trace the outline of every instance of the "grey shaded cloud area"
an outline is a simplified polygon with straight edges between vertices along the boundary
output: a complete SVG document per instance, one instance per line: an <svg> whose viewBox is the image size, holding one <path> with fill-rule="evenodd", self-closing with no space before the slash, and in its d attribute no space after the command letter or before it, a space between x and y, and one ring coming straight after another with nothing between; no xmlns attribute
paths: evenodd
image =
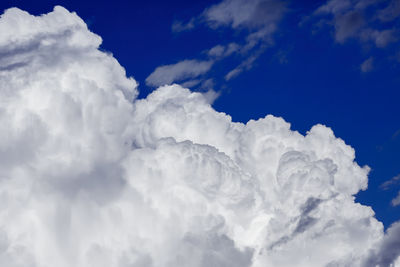
<svg viewBox="0 0 400 267"><path fill-rule="evenodd" d="M372 252L365 262L363 266L366 267L370 267L374 266L385 267L398 266L397 262L396 265L393 265L394 261L399 257L400 253L400 223L398 222L390 226L385 237L383 239L379 250Z"/></svg>
<svg viewBox="0 0 400 267"><path fill-rule="evenodd" d="M228 266L232 267L297 266L303 267L338 266L400 266L398 237L399 227L397 222L385 232L382 223L377 220L372 209L355 202L354 194L367 188L369 168L355 163L355 151L324 125L315 125L304 135L290 129L290 124L283 119L271 115L244 123L234 123L229 115L215 110L209 103L216 93L201 94L176 85L160 86L144 99L137 99L137 83L111 55L100 50L101 38L88 30L84 21L64 8L58 6L48 14L33 16L17 8L6 10L0 20L0 139L0 266L15 267L125 267ZM195 83L207 66L179 77ZM229 50L221 49L214 56L221 56Z"/></svg>

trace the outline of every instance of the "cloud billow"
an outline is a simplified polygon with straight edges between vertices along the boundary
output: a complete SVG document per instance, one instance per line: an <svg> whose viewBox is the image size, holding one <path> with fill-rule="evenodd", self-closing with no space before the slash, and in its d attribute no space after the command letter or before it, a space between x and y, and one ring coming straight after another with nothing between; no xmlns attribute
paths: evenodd
<svg viewBox="0 0 400 267"><path fill-rule="evenodd" d="M188 266L194 267L225 266L251 267L272 266L357 266L399 264L398 223L385 233L371 208L354 202L354 195L367 187L368 167L361 167L356 163L354 150L334 135L331 129L317 124L304 136L290 129L290 124L272 115L245 123L232 122L230 115L213 110L204 94L192 92L177 85L159 87L145 99L137 99L137 84L110 54L100 51L101 38L91 32L78 16L61 7L56 7L48 14L36 17L15 8L7 10L0 18L0 183L0 266L24 266L84 267L89 266L121 267Z"/></svg>

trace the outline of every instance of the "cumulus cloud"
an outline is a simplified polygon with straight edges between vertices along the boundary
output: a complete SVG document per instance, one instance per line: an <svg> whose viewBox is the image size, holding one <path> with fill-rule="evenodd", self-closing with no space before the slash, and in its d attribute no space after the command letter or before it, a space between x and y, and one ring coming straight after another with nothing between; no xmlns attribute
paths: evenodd
<svg viewBox="0 0 400 267"><path fill-rule="evenodd" d="M190 78L195 78L209 71L213 64L213 61L184 60L174 64L160 66L155 69L146 79L146 84L153 87L156 87L170 84Z"/></svg>
<svg viewBox="0 0 400 267"><path fill-rule="evenodd" d="M373 210L354 201L354 195L367 187L368 167L361 167L356 163L354 150L325 126L316 125L304 136L290 129L290 124L272 115L245 124L232 122L231 117L212 108L205 95L192 92L178 85L162 86L144 99L136 99L137 85L133 78L127 78L124 70L111 55L98 50L102 38L90 32L79 16L57 6L51 13L36 17L16 8L7 10L0 18L0 92L1 96L0 121L0 266L55 266L59 267L114 266L160 267L185 266L197 267L220 266L256 267L269 266L370 266L365 264L398 264L398 224L393 225L385 234L381 223L375 219Z"/></svg>
<svg viewBox="0 0 400 267"><path fill-rule="evenodd" d="M372 251L370 255L364 263L363 266L367 267L374 266L380 266L384 267L399 266L400 260L399 256L400 254L400 223L396 222L388 228L387 233L382 240L378 250L376 251Z"/></svg>

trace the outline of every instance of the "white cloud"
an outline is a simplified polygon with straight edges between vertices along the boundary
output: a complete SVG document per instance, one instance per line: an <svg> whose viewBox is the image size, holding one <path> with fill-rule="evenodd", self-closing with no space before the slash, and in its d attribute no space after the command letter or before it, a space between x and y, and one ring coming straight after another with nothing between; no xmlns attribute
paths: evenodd
<svg viewBox="0 0 400 267"><path fill-rule="evenodd" d="M369 168L356 165L354 151L325 126L316 125L304 136L290 129L290 125L282 119L271 116L244 124L232 122L229 115L215 111L203 94L192 92L177 85L160 87L145 99L136 100L136 81L127 77L124 70L112 56L97 49L102 39L90 32L78 15L57 6L54 11L44 16L35 17L16 9L7 10L0 20L0 45L2 54L0 76L0 199L0 266L68 267L105 266L109 267L236 266L244 267L279 266L362 266L366 261L384 264L394 262L398 253L396 239L398 226L392 226L384 236L382 224L375 219L372 209L354 202L354 194L366 188ZM370 261L371 250L376 257Z"/></svg>
<svg viewBox="0 0 400 267"><path fill-rule="evenodd" d="M184 60L174 64L160 66L155 69L146 79L146 84L150 86L156 87L164 85L171 84L174 82L178 82L187 79L195 78L209 71L212 66L214 62L210 60L208 61L188 60Z"/></svg>

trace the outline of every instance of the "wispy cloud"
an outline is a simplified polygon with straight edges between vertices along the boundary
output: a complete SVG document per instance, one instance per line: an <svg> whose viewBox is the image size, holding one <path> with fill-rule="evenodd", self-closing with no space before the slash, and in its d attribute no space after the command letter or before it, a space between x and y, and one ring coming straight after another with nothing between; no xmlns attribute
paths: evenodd
<svg viewBox="0 0 400 267"><path fill-rule="evenodd" d="M360 70L363 72L369 72L373 70L373 57L370 57L364 61L360 66Z"/></svg>
<svg viewBox="0 0 400 267"><path fill-rule="evenodd" d="M160 66L155 69L146 79L146 83L148 86L157 87L170 84L188 79L192 79L204 74L209 71L212 66L214 62L212 61L186 60L184 60L173 64Z"/></svg>
<svg viewBox="0 0 400 267"><path fill-rule="evenodd" d="M235 77L244 71L252 68L257 58L264 52L266 47L273 45L273 34L277 31L279 23L288 10L286 2L278 0L224 0L219 3L206 8L201 14L191 19L186 23L179 21L175 21L172 26L172 32L181 32L190 30L200 25L204 25L214 30L221 29L230 29L237 33L246 34L243 43L218 44L208 50L209 56L221 59L229 56L235 53L239 53L242 57L242 62L237 66L232 69L225 75L225 79L229 80Z"/></svg>
<svg viewBox="0 0 400 267"><path fill-rule="evenodd" d="M400 185L400 174L393 177L393 178L387 181L386 181L380 185L380 189L385 190L387 190L394 186Z"/></svg>
<svg viewBox="0 0 400 267"><path fill-rule="evenodd" d="M387 181L386 181L380 185L380 189L383 190L387 190L395 188L399 186L400 184L400 174L398 174L391 179ZM400 191L398 191L397 196L392 199L391 201L391 205L394 206L399 206L400 204Z"/></svg>
<svg viewBox="0 0 400 267"><path fill-rule="evenodd" d="M399 19L400 13L400 1L394 0L386 4L381 0L359 0L355 1L345 0L331 0L319 7L314 11L312 17L318 18L318 22L312 24L320 28L323 25L333 26L334 30L334 38L336 42L342 44L351 39L357 40L362 44L372 44L379 48L384 48L393 43L398 42L400 30L395 24L387 24L386 22ZM369 71L370 63L366 62L363 68Z"/></svg>
<svg viewBox="0 0 400 267"><path fill-rule="evenodd" d="M391 204L393 205L391 206L396 206L400 205L400 191L399 191L396 197L392 199Z"/></svg>
<svg viewBox="0 0 400 267"><path fill-rule="evenodd" d="M312 25L312 33L314 34L319 32L326 27L333 28L333 38L335 42L342 45L352 40L358 42L363 48L364 53L373 54L372 49L386 49L393 55L399 52L398 46L400 35L399 23L400 19L400 0L394 0L390 1L378 0L331 0L324 3L317 8L308 16L304 16L298 26ZM370 55L364 62L360 63L360 71L364 73L371 72L374 68L374 64L375 59ZM391 60L396 56L390 56L386 59Z"/></svg>

